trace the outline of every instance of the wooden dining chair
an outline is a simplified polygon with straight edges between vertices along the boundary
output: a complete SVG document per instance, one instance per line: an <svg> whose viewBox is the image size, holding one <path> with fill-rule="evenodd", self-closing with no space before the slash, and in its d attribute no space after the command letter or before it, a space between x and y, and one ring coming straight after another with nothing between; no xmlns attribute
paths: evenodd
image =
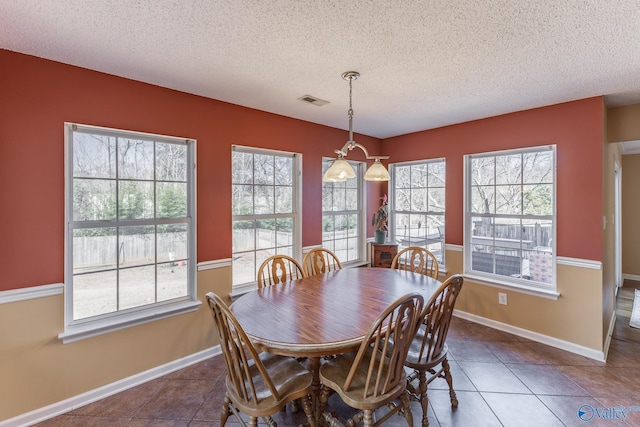
<svg viewBox="0 0 640 427"><path fill-rule="evenodd" d="M305 276L310 276L318 274L322 274L331 271L339 270L343 267L336 255L330 250L323 248L314 248L305 255L302 265Z"/></svg>
<svg viewBox="0 0 640 427"><path fill-rule="evenodd" d="M428 250L422 247L414 246L410 246L399 251L392 261L391 268L414 271L437 279L439 274L437 258Z"/></svg>
<svg viewBox="0 0 640 427"><path fill-rule="evenodd" d="M320 368L319 375L322 385L320 397L320 414L329 425L337 425L331 415L324 412L330 392L335 391L347 405L358 410L355 416L346 425L354 425L364 420L364 427L373 427L373 411L388 404L391 410L374 423L379 426L397 411L404 416L409 426L413 427L413 420L410 408L410 399L406 391L406 377L404 365L408 349L415 333L419 316L422 311L423 297L417 293L411 293L396 300L381 313L371 326L357 352L345 353L323 363ZM393 403L397 398L401 400L400 404Z"/></svg>
<svg viewBox="0 0 640 427"><path fill-rule="evenodd" d="M302 403L303 408L310 426L315 427L315 418L311 402L310 392L313 375L293 358L275 355L264 352L259 354L233 314L219 296L212 292L205 294L212 313L227 369L226 384L226 392L219 426L224 426L229 416L233 413L241 424L246 425L240 416L239 411L249 416L249 426L257 426L257 418L263 417L268 426L276 426L275 422L270 417L282 409L289 402L299 399Z"/></svg>
<svg viewBox="0 0 640 427"><path fill-rule="evenodd" d="M266 259L261 265L258 270L257 277L257 283L259 289L263 287L287 282L304 277L302 266L293 258L289 256L280 254L282 255L274 255Z"/></svg>
<svg viewBox="0 0 640 427"><path fill-rule="evenodd" d="M424 306L422 317L417 331L409 349L405 365L415 371L408 376L407 386L410 396L421 403L422 409L422 426L428 426L428 404L427 391L428 385L436 378L443 378L447 381L452 408L457 408L458 402L453 386L449 363L447 357L448 349L446 343L446 339L455 303L463 285L463 277L455 274L445 281L436 291Z"/></svg>

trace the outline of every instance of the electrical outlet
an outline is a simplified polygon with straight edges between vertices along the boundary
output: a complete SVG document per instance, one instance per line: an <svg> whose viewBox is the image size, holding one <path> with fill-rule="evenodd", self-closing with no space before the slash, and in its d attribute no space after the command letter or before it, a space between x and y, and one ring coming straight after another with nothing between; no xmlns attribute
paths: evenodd
<svg viewBox="0 0 640 427"><path fill-rule="evenodd" d="M499 304L503 305L507 305L507 294L505 293L500 293L498 294L499 300Z"/></svg>

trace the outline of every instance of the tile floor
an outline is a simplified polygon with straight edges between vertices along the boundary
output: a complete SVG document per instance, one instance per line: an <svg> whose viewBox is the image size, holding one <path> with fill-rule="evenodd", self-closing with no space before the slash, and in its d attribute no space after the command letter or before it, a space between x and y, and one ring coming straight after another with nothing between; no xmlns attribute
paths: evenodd
<svg viewBox="0 0 640 427"><path fill-rule="evenodd" d="M452 411L445 380L438 379L431 384L429 391L430 404L429 415L430 426L525 426L540 427L563 426L640 426L640 331L628 327L628 320L619 315L606 364L460 319L453 319L448 339L454 385L459 401L459 409ZM38 426L113 426L194 427L217 426L224 393L224 362L221 355L208 360L38 424ZM279 426L296 426L306 421L301 410L293 415L288 408L274 417ZM585 411L593 408L597 411L590 421L582 421L577 412L582 406ZM414 425L420 425L421 411L418 402L413 402ZM394 416L384 425L403 426L407 423L399 416ZM610 417L620 413L620 409L627 409L625 420ZM340 414L345 411L339 400L332 404ZM238 425L232 415L226 425Z"/></svg>

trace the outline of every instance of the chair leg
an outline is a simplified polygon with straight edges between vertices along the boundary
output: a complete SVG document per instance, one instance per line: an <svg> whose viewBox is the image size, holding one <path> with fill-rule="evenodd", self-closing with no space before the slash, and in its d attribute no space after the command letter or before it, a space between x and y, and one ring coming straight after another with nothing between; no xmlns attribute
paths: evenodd
<svg viewBox="0 0 640 427"><path fill-rule="evenodd" d="M221 416L220 423L220 427L224 426L228 418L231 413L231 407L230 409L231 402L227 394L224 399Z"/></svg>
<svg viewBox="0 0 640 427"><path fill-rule="evenodd" d="M445 380L447 381L449 388L449 392L451 403L452 408L456 409L458 406L458 402L456 394L453 387L452 380L452 376L450 372L450 366L446 357L442 362L442 366L443 368Z"/></svg>
<svg viewBox="0 0 640 427"><path fill-rule="evenodd" d="M363 423L364 427L372 427L373 425L373 416L372 410L364 410L364 412Z"/></svg>
<svg viewBox="0 0 640 427"><path fill-rule="evenodd" d="M307 417L308 423L310 427L316 427L316 423L315 416L312 404L312 400L310 395L308 395L300 399L301 403L302 403L303 409Z"/></svg>
<svg viewBox="0 0 640 427"><path fill-rule="evenodd" d="M258 426L257 417L251 417L250 415L248 426L251 427L256 427Z"/></svg>
<svg viewBox="0 0 640 427"><path fill-rule="evenodd" d="M422 409L422 426L425 427L429 426L428 415L428 404L427 389L427 385L426 370L419 370L419 381L420 401Z"/></svg>
<svg viewBox="0 0 640 427"><path fill-rule="evenodd" d="M413 418L412 413L410 407L410 399L409 394L405 392L400 396L403 409L403 413L404 417L406 420L409 427L413 427Z"/></svg>

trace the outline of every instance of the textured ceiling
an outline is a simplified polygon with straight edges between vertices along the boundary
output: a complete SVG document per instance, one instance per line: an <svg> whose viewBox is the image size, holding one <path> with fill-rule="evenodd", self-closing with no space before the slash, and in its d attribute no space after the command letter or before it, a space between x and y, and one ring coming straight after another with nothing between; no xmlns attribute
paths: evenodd
<svg viewBox="0 0 640 427"><path fill-rule="evenodd" d="M290 0L0 0L0 48L8 49L329 126L347 129L348 84L340 77L343 71L356 70L362 75L353 85L354 131L383 138L516 111L605 94L608 105L622 105L640 102L640 1L566 0L462 0L458 1ZM296 99L308 94L330 102L320 108Z"/></svg>

